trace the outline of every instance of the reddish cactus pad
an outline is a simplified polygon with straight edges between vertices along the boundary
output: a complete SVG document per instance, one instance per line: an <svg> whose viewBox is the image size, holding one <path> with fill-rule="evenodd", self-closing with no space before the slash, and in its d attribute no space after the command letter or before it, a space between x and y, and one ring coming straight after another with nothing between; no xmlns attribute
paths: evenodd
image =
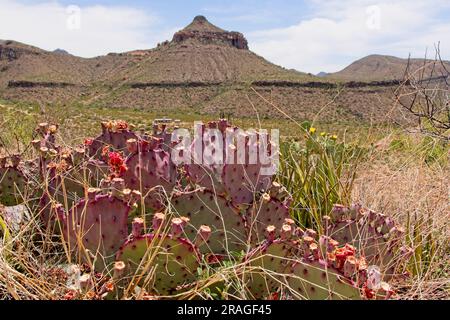
<svg viewBox="0 0 450 320"><path fill-rule="evenodd" d="M98 159L102 159L102 152L104 147L110 147L116 151L121 151L127 154L126 145L127 140L132 139L138 139L137 135L129 129L128 123L118 120L120 121L111 121L102 123L102 133L97 137L93 139L86 139L86 146L88 149L88 154Z"/></svg>
<svg viewBox="0 0 450 320"><path fill-rule="evenodd" d="M71 245L71 249L83 256L82 249L88 249L92 254L96 256L97 261L96 265L100 270L106 264L110 262L120 247L127 239L128 233L127 219L131 208L127 203L120 199L109 195L102 195L94 192L90 192L87 199L83 199L72 208L64 219L64 230L63 234L66 240Z"/></svg>
<svg viewBox="0 0 450 320"><path fill-rule="evenodd" d="M146 148L142 148L130 155L126 162L126 166L128 169L123 175L126 187L130 189L140 191L147 207L156 210L163 208L167 198L174 188L176 179L176 169L171 163L169 154L161 149L148 149L147 145Z"/></svg>

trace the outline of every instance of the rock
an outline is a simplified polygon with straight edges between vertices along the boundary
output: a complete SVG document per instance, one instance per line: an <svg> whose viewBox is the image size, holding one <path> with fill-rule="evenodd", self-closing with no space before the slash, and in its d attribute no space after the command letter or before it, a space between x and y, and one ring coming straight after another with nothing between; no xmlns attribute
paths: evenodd
<svg viewBox="0 0 450 320"><path fill-rule="evenodd" d="M20 227L24 222L29 220L30 216L28 212L26 207L23 205L16 205L18 206L2 207L0 209L0 214L3 218L8 227L11 232L15 232L19 231Z"/></svg>
<svg viewBox="0 0 450 320"><path fill-rule="evenodd" d="M6 47L0 45L0 60L5 60L12 61L18 58L18 55L15 49Z"/></svg>
<svg viewBox="0 0 450 320"><path fill-rule="evenodd" d="M196 16L192 23L182 30L174 34L172 42L177 43L184 42L190 39L194 39L204 44L209 44L226 45L241 49L248 50L248 42L242 33L226 31L217 27L209 22L204 16Z"/></svg>
<svg viewBox="0 0 450 320"><path fill-rule="evenodd" d="M66 55L70 55L69 52L66 51L66 50L58 48L59 49L55 49L53 52L53 53Z"/></svg>

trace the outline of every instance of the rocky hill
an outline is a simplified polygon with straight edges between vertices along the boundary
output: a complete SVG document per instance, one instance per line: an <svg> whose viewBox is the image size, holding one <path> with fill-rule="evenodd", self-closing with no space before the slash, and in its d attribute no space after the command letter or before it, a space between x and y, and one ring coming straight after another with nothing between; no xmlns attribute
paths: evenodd
<svg viewBox="0 0 450 320"><path fill-rule="evenodd" d="M398 57L383 55L370 55L354 62L339 72L328 74L328 77L335 79L346 81L380 81L399 80L403 79L408 63L408 59L396 58ZM445 71L440 64L435 66L436 67L433 71L432 59L428 62L423 59L409 59L410 70L416 70L424 68L424 77L426 78L433 74L433 76L437 76L442 75ZM449 71L450 69L450 62L444 60L444 64Z"/></svg>
<svg viewBox="0 0 450 320"><path fill-rule="evenodd" d="M152 49L110 54L88 59L58 52L51 52L13 41L0 41L0 98L15 101L27 101L42 104L61 104L69 106L73 103L114 108L146 108L162 114L173 112L206 113L216 114L223 113L241 117L247 116L312 118L318 115L320 119L331 121L344 119L360 121L369 119L376 122L392 121L385 116L400 118L392 106L392 93L395 83L375 82L354 82L361 80L366 73L377 74L368 67L351 68L340 73L320 77L280 67L251 52L243 34L224 30L212 24L203 16L197 16L187 27L175 33L172 39L159 44ZM353 71L354 77L349 76Z"/></svg>

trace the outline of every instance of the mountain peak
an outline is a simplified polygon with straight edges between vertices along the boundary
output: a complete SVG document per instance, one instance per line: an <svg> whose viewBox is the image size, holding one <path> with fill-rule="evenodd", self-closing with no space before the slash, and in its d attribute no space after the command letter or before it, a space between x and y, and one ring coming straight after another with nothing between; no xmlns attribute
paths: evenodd
<svg viewBox="0 0 450 320"><path fill-rule="evenodd" d="M211 44L231 46L240 49L248 50L248 43L242 33L226 31L209 22L205 16L199 15L198 14L188 26L174 34L172 41L176 43L194 41L199 42L202 44Z"/></svg>
<svg viewBox="0 0 450 320"><path fill-rule="evenodd" d="M197 15L196 18L195 16L193 21L196 22L202 23L207 22L208 22L208 21L205 16L201 15Z"/></svg>
<svg viewBox="0 0 450 320"><path fill-rule="evenodd" d="M205 16L199 15L197 15L190 24L183 29L183 31L188 31L207 32L224 32L226 31L210 23Z"/></svg>

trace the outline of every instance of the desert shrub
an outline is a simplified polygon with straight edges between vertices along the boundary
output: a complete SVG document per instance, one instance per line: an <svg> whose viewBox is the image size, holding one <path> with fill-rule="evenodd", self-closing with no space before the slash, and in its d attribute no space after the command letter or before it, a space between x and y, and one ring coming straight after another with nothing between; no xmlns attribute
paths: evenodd
<svg viewBox="0 0 450 320"><path fill-rule="evenodd" d="M324 132L318 133L316 128L305 122L302 127L307 131L304 143L297 141L287 141L281 144L280 168L278 176L278 181L285 186L293 197L292 211L291 215L305 227L312 227L320 229L322 217L330 212L334 204L338 203L346 205L350 204L351 193L356 170L359 162L368 150L356 145L338 141L338 137Z"/></svg>

